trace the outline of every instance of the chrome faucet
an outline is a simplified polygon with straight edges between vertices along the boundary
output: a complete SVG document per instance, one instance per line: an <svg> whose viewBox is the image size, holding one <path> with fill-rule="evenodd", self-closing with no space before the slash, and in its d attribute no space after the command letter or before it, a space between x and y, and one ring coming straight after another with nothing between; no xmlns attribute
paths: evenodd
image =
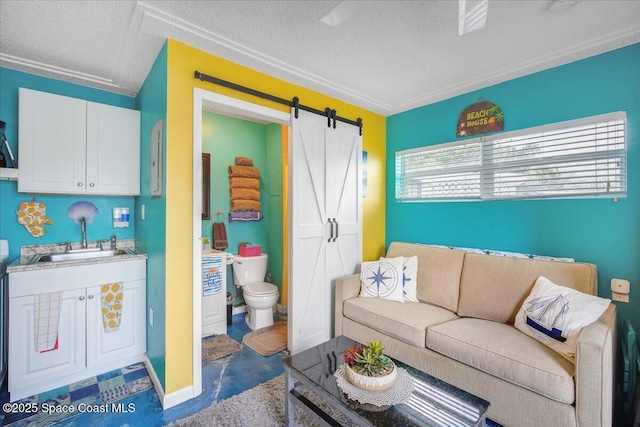
<svg viewBox="0 0 640 427"><path fill-rule="evenodd" d="M81 247L82 249L86 249L88 247L87 243L86 232L86 222L84 217L83 216L80 220L82 237L81 243Z"/></svg>
<svg viewBox="0 0 640 427"><path fill-rule="evenodd" d="M116 234L115 234L111 236L111 250L116 250L117 248L117 238Z"/></svg>

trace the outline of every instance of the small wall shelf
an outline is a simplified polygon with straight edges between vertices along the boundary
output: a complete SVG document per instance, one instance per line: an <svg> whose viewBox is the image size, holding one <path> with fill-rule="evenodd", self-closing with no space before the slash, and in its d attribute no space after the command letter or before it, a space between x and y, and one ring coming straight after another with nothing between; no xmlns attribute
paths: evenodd
<svg viewBox="0 0 640 427"><path fill-rule="evenodd" d="M18 169L16 168L0 168L0 180L4 180L17 181L18 179Z"/></svg>

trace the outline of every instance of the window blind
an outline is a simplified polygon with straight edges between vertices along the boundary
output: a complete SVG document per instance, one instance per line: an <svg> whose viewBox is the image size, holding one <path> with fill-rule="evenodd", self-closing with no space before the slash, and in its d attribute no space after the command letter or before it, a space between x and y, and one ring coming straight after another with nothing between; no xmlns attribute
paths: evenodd
<svg viewBox="0 0 640 427"><path fill-rule="evenodd" d="M595 197L599 196L622 197L626 195L626 114L622 112L608 114L505 133L489 137L476 138L459 142L424 147L396 152L396 199L401 201L434 200L494 200L526 198L573 197Z"/></svg>

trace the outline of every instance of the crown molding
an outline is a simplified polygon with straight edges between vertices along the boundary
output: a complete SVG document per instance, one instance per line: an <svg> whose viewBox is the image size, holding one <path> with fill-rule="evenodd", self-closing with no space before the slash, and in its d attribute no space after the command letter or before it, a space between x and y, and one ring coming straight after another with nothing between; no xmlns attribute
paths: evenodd
<svg viewBox="0 0 640 427"><path fill-rule="evenodd" d="M114 88L120 88L118 84L114 83L112 79L102 77L52 65L23 58L11 55L0 53L0 64L9 68L22 70L26 71L31 70L38 70L49 74L50 75L57 75L69 77L74 79Z"/></svg>
<svg viewBox="0 0 640 427"><path fill-rule="evenodd" d="M173 38L209 53L251 68L274 77L294 83L353 104L369 108L373 111L383 115L390 110L390 105L364 94L340 85L335 82L282 61L220 35L182 19L166 13L147 3L138 1L138 4L144 12L143 28L154 33L153 27L157 25L165 29L167 25L172 27Z"/></svg>

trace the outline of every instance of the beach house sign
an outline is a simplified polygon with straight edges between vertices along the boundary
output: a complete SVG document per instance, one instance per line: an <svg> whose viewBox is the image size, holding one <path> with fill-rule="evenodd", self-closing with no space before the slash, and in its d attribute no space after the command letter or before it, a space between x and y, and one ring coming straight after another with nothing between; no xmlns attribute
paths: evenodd
<svg viewBox="0 0 640 427"><path fill-rule="evenodd" d="M504 116L499 106L493 103L484 101L481 97L477 102L465 108L460 115L458 121L456 135L458 137L463 137L499 131L504 130Z"/></svg>

